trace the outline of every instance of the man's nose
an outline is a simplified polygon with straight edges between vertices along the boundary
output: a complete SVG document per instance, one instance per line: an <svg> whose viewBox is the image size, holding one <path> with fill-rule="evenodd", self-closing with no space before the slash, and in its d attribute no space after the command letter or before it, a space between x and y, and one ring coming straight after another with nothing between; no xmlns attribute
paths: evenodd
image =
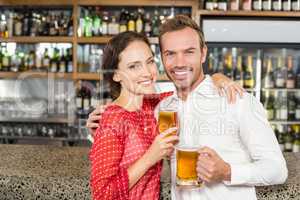
<svg viewBox="0 0 300 200"><path fill-rule="evenodd" d="M181 66L185 66L186 65L184 55L181 53L180 53L176 55L175 64L175 65L180 67Z"/></svg>

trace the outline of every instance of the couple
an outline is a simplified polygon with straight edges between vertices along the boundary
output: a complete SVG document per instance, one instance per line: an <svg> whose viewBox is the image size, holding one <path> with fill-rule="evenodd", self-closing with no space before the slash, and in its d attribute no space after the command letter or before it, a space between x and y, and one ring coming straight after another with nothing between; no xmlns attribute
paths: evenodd
<svg viewBox="0 0 300 200"><path fill-rule="evenodd" d="M122 33L116 36L109 42L104 51L103 68L114 72L105 76L110 81L113 91L117 91L114 102L106 108L98 125L92 122L98 119L99 110L94 112L90 115L87 125L90 129L99 125L94 135L94 142L90 153L91 167L91 183L93 199L141 200L154 200L159 198L162 158L173 155L173 144L179 141L188 141L200 147L197 168L198 178L204 181L205 186L197 190L178 190L175 185L176 172L174 156L171 156L172 180L172 199L210 199L214 200L225 199L256 199L254 186L284 183L287 177L287 170L285 162L274 134L266 118L265 111L259 102L249 94L244 94L244 98L237 98L235 104L230 104L221 96L217 92L213 84L212 78L203 74L202 65L205 61L207 50L202 32L198 25L188 17L180 16L167 20L160 28L159 42L165 71L176 87L176 92L153 95L157 71L152 52L149 47L149 42L144 36L131 32ZM179 135L165 136L175 130L168 130L161 134L157 134L157 122L154 116L154 109L161 104L165 104L175 98L178 102L180 122L184 129ZM232 99L240 89L234 84L228 83ZM215 78L221 82L225 79Z"/></svg>

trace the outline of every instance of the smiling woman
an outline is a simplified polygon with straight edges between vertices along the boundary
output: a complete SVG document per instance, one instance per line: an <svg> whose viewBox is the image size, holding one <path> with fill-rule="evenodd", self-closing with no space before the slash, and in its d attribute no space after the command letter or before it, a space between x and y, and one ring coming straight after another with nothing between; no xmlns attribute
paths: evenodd
<svg viewBox="0 0 300 200"><path fill-rule="evenodd" d="M157 73L156 65L149 44L148 39L144 36L134 32L125 32L116 36L109 42L104 51L103 64L103 68L108 72L104 77L110 82L112 91L118 91L114 94L115 100L112 105L108 106L103 114L94 139L94 143L90 152L91 168L91 185L94 200L113 199L123 200L134 199L138 200L143 199L154 200L159 198L161 162L161 159L172 152L173 148L173 143L178 140L178 136L164 137L170 130L157 136L156 123L153 111L157 103L165 96L171 94L152 95L151 98L144 98L144 95L153 94Z"/></svg>

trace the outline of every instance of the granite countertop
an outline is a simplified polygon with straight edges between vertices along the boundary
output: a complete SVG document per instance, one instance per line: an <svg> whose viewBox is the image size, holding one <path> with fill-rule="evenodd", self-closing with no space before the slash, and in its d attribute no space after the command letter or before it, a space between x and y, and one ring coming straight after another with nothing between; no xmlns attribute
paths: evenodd
<svg viewBox="0 0 300 200"><path fill-rule="evenodd" d="M1 200L29 200L33 199L50 200L62 199L83 200L91 199L89 184L89 162L88 157L89 149L86 147L63 147L35 145L0 145L0 197ZM258 199L262 199L266 200L273 199L300 199L300 153L286 153L285 157L288 163L289 175L288 181L284 185L267 187L258 187L257 192ZM170 199L169 192L169 182L162 182L162 200Z"/></svg>

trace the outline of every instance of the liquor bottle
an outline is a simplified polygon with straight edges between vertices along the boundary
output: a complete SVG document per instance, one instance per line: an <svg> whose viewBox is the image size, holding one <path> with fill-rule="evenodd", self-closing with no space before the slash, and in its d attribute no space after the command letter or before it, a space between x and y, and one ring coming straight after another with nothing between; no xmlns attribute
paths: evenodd
<svg viewBox="0 0 300 200"><path fill-rule="evenodd" d="M293 69L293 60L292 56L288 56L287 67L288 67L287 76L286 87L290 89L296 88L295 87L295 75Z"/></svg>
<svg viewBox="0 0 300 200"><path fill-rule="evenodd" d="M84 30L85 20L83 14L82 15L83 11L81 7L79 11L80 15L78 24L78 28L77 33L78 37L83 37L84 35ZM48 21L49 17L48 15L47 17L47 21ZM50 22L45 22L48 24Z"/></svg>
<svg viewBox="0 0 300 200"><path fill-rule="evenodd" d="M293 143L292 152L297 153L295 152L300 152L300 132L299 125L297 125L296 127L295 125L294 139Z"/></svg>
<svg viewBox="0 0 300 200"><path fill-rule="evenodd" d="M160 19L159 18L158 10L156 9L154 12L154 16L152 22L152 36L158 36L159 34Z"/></svg>
<svg viewBox="0 0 300 200"><path fill-rule="evenodd" d="M150 17L150 13L148 12L147 11L144 21L144 32L147 37L150 37L152 32L152 26Z"/></svg>
<svg viewBox="0 0 300 200"><path fill-rule="evenodd" d="M273 95L268 92L270 91L266 91L266 102L265 104L267 112L268 120L273 120L275 116L274 107L274 97Z"/></svg>
<svg viewBox="0 0 300 200"><path fill-rule="evenodd" d="M293 146L293 134L294 136L293 130L290 125L289 127L288 125L288 130L286 134L284 139L285 141L285 151L288 152L292 152Z"/></svg>
<svg viewBox="0 0 300 200"><path fill-rule="evenodd" d="M253 67L252 62L253 62L252 57L251 55L248 55L247 60L247 64L246 69L244 73L244 87L247 88L253 88L255 84L254 81L253 71Z"/></svg>
<svg viewBox="0 0 300 200"><path fill-rule="evenodd" d="M42 61L42 66L44 69L42 70L46 70L46 71L50 69L50 59L49 55L48 48L45 48L45 49Z"/></svg>
<svg viewBox="0 0 300 200"><path fill-rule="evenodd" d="M144 28L143 15L143 9L139 8L138 11L138 15L136 21L136 32L141 33L142 33Z"/></svg>
<svg viewBox="0 0 300 200"><path fill-rule="evenodd" d="M262 9L265 11L270 11L272 8L272 1L270 0L263 0L262 3Z"/></svg>
<svg viewBox="0 0 300 200"><path fill-rule="evenodd" d="M210 52L208 58L207 72L205 73L209 74L213 74L214 64L214 59L215 59L213 54L214 53Z"/></svg>
<svg viewBox="0 0 300 200"><path fill-rule="evenodd" d="M251 10L252 6L252 0L243 0L242 7L243 10L247 10L247 11Z"/></svg>
<svg viewBox="0 0 300 200"><path fill-rule="evenodd" d="M127 19L128 11L127 11L124 9L123 8L120 15L119 24L120 24L119 27L119 31L120 33L128 31L127 30L127 22L128 24Z"/></svg>
<svg viewBox="0 0 300 200"><path fill-rule="evenodd" d="M283 125L278 125L278 141L280 148L282 152L285 150L285 135L283 127Z"/></svg>
<svg viewBox="0 0 300 200"><path fill-rule="evenodd" d="M56 36L58 34L57 29L56 18L53 12L50 16L49 32L49 35L52 36Z"/></svg>
<svg viewBox="0 0 300 200"><path fill-rule="evenodd" d="M296 95L295 100L297 104L295 114L295 118L296 120L300 120L300 92L297 92Z"/></svg>
<svg viewBox="0 0 300 200"><path fill-rule="evenodd" d="M283 11L291 11L291 0L282 0L282 7Z"/></svg>
<svg viewBox="0 0 300 200"><path fill-rule="evenodd" d="M206 0L205 5L205 9L208 10L214 10L214 0Z"/></svg>
<svg viewBox="0 0 300 200"><path fill-rule="evenodd" d="M117 35L119 32L119 23L116 22L116 17L114 16L112 16L112 19L110 23L109 21L108 28L108 34L111 35Z"/></svg>
<svg viewBox="0 0 300 200"><path fill-rule="evenodd" d="M267 69L266 74L264 80L264 87L267 88L274 88L274 77L272 65L272 60L273 59L269 58L267 60Z"/></svg>
<svg viewBox="0 0 300 200"><path fill-rule="evenodd" d="M128 23L127 25L128 31L135 31L136 30L136 26L134 14L132 13L130 13Z"/></svg>
<svg viewBox="0 0 300 200"><path fill-rule="evenodd" d="M108 12L104 11L103 13L103 17L102 30L102 35L108 35L108 25L109 21Z"/></svg>
<svg viewBox="0 0 300 200"><path fill-rule="evenodd" d="M230 10L239 10L239 0L230 0L230 6L229 4ZM213 1L212 3L212 9L213 7Z"/></svg>
<svg viewBox="0 0 300 200"><path fill-rule="evenodd" d="M29 69L27 70L31 70L36 67L35 62L35 52L32 50L31 50L28 57L28 65Z"/></svg>
<svg viewBox="0 0 300 200"><path fill-rule="evenodd" d="M82 113L83 109L83 93L82 86L82 82L83 81L79 80L77 85L76 96L76 105L77 113L80 113L78 114Z"/></svg>
<svg viewBox="0 0 300 200"><path fill-rule="evenodd" d="M8 37L12 37L13 35L13 14L11 11L8 15L7 26L7 33L8 31L7 36Z"/></svg>
<svg viewBox="0 0 300 200"><path fill-rule="evenodd" d="M91 37L92 35L93 21L92 19L89 15L89 14L91 10L92 9L87 9L89 10L85 10L84 25L84 36L87 37Z"/></svg>
<svg viewBox="0 0 300 200"><path fill-rule="evenodd" d="M228 7L227 3L228 4L227 1L228 0L218 0L218 10L227 11L227 5Z"/></svg>
<svg viewBox="0 0 300 200"><path fill-rule="evenodd" d="M92 35L95 36L99 36L102 28L102 21L99 15L99 7L96 7L96 11L94 12L93 13L93 17L92 21L93 19L92 25L93 23L92 28Z"/></svg>
<svg viewBox="0 0 300 200"><path fill-rule="evenodd" d="M259 11L262 10L262 0L253 0L253 10Z"/></svg>
<svg viewBox="0 0 300 200"><path fill-rule="evenodd" d="M66 63L67 69L66 69L67 71L65 72L73 72L73 53L72 48L68 48L67 50L67 54L66 58L67 64Z"/></svg>
<svg viewBox="0 0 300 200"><path fill-rule="evenodd" d="M98 106L100 102L100 84L98 81L96 84L96 88L94 88L93 93L91 99L91 106L92 108L96 108L97 104Z"/></svg>
<svg viewBox="0 0 300 200"><path fill-rule="evenodd" d="M22 34L22 26L21 15L19 15L15 13L14 14L14 20L13 24L14 23L13 27L14 29L14 34L12 35L17 36L21 36Z"/></svg>
<svg viewBox="0 0 300 200"><path fill-rule="evenodd" d="M84 93L83 98L83 108L85 113L88 113L90 109L91 103L91 92L89 88L85 87L83 87L83 92L84 90L83 95Z"/></svg>
<svg viewBox="0 0 300 200"><path fill-rule="evenodd" d="M63 73L67 72L67 60L65 54L64 49L62 49L61 54L61 56L59 62L59 72Z"/></svg>
<svg viewBox="0 0 300 200"><path fill-rule="evenodd" d="M275 11L281 11L282 9L282 0L273 0L272 3L272 9Z"/></svg>
<svg viewBox="0 0 300 200"><path fill-rule="evenodd" d="M3 56L2 52L2 48L0 48L0 72L3 71L3 70L2 66L3 68L2 64L2 60Z"/></svg>
<svg viewBox="0 0 300 200"><path fill-rule="evenodd" d="M279 93L280 103L280 120L287 121L288 119L288 108L287 93L285 92L281 92Z"/></svg>
<svg viewBox="0 0 300 200"><path fill-rule="evenodd" d="M233 69L232 71L233 67L232 56L231 54L228 54L225 59L224 74L226 76L231 79L233 78Z"/></svg>
<svg viewBox="0 0 300 200"><path fill-rule="evenodd" d="M235 68L234 77L235 82L237 82L242 88L244 84L243 76L242 61L242 57L240 54L237 59L237 67Z"/></svg>
<svg viewBox="0 0 300 200"><path fill-rule="evenodd" d="M38 52L37 52L35 56L35 67L37 71L41 71L43 66L42 61L42 54Z"/></svg>
<svg viewBox="0 0 300 200"><path fill-rule="evenodd" d="M53 72L54 73L58 71L59 63L59 50L58 48L54 48L53 56L52 57L50 61L50 72Z"/></svg>
<svg viewBox="0 0 300 200"><path fill-rule="evenodd" d="M291 3L291 10L294 11L300 11L300 0L292 0Z"/></svg>
<svg viewBox="0 0 300 200"><path fill-rule="evenodd" d="M296 111L297 103L296 98L293 92L289 93L288 94L288 120L295 120L296 116Z"/></svg>
<svg viewBox="0 0 300 200"><path fill-rule="evenodd" d="M285 88L286 84L286 71L283 65L282 58L280 55L278 58L277 65L277 69L275 75L275 84L276 88Z"/></svg>
<svg viewBox="0 0 300 200"><path fill-rule="evenodd" d="M2 50L3 54L2 61L2 70L4 71L8 71L6 72L10 71L11 61L11 56L9 54L7 50L7 48L5 48L3 52L3 48Z"/></svg>

